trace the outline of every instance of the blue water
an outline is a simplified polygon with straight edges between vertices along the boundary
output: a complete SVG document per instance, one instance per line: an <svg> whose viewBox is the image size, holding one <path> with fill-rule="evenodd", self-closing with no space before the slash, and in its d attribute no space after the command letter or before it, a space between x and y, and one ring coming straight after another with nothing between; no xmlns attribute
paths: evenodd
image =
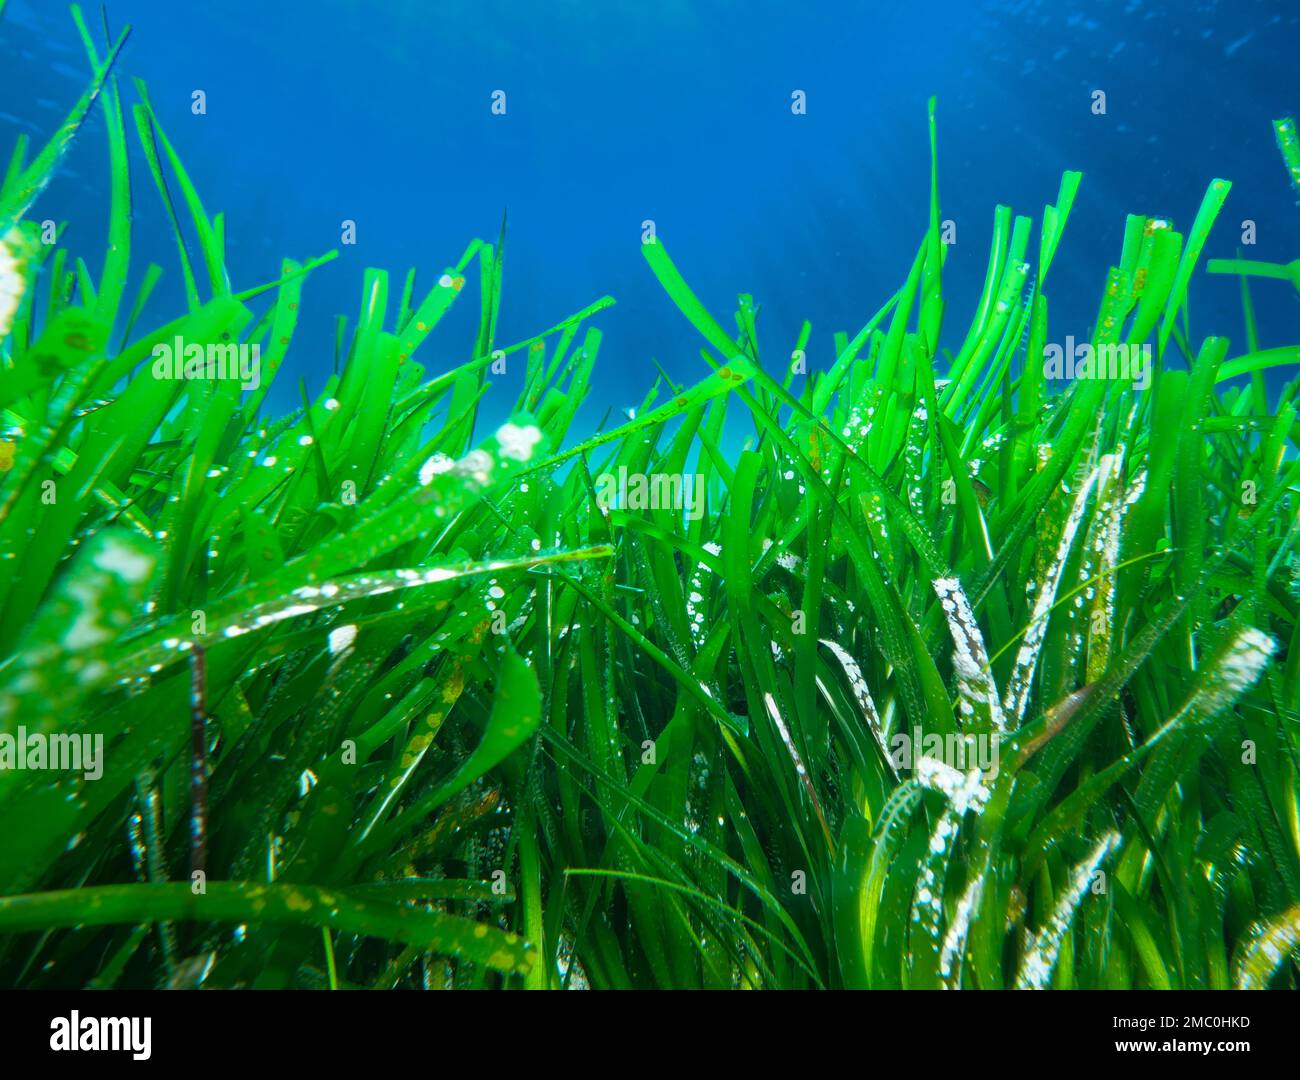
<svg viewBox="0 0 1300 1080"><path fill-rule="evenodd" d="M295 405L299 375L316 391L332 366L334 314L356 315L364 267L388 268L395 282L414 264L426 288L475 235L494 241L509 211L500 343L524 338L607 293L619 302L595 321L606 334L590 400L577 425L589 430L607 410L637 403L654 378L653 357L682 382L705 374L698 337L664 296L640 256L641 222L650 218L692 286L727 326L740 291L760 301L760 344L773 367L787 356L803 319L811 320L810 364L829 365L835 331L854 333L903 280L928 220L927 96L938 95L942 215L957 222L957 242L945 270L946 346L959 344L984 276L993 207L1001 201L1039 221L1066 168L1083 170L1084 183L1048 285L1054 339L1088 335L1107 269L1119 256L1125 212L1164 214L1186 231L1211 178L1229 178L1235 186L1205 255L1231 257L1241 242L1241 221L1254 220L1259 242L1245 256L1282 262L1300 256L1300 212L1272 140L1271 119L1300 111L1300 13L1294 0L1059 2L968 0L912 4L532 2L401 0L110 0L109 25L135 27L120 71L145 78L163 123L212 211L226 211L229 267L237 289L275 278L281 256L307 257L339 246L341 221L356 221L358 243L309 279L293 350L272 404ZM54 0L11 0L0 24L0 152L20 130L47 137L84 86L89 71L66 6ZM72 222L67 241L95 267L102 253L107 185L102 121L93 119L35 214ZM162 319L183 303L174 247L142 160L137 160L135 278L152 259L168 270L153 310ZM1191 295L1192 339L1219 332L1245 350L1237 281L1199 273ZM472 285L419 357L434 371L468 358L478 308ZM1254 288L1263 345L1294 344L1300 312L1295 289L1267 280ZM486 412L501 415L520 389L521 369L497 379ZM207 115L191 114L193 90L206 92ZM492 91L506 91L506 115L491 114ZM1092 114L1093 90L1106 92L1106 116ZM806 93L806 116L791 113L793 91Z"/></svg>

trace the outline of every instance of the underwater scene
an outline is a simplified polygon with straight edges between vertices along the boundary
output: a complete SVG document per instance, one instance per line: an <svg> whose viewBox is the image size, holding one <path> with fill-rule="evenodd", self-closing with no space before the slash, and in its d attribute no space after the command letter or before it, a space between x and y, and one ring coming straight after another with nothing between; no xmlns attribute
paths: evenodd
<svg viewBox="0 0 1300 1080"><path fill-rule="evenodd" d="M0 0L0 988L11 990L454 989L1297 990L1300 980L1300 11L1293 0L943 0L925 3L464 0ZM74 1012L49 1049L148 1052Z"/></svg>

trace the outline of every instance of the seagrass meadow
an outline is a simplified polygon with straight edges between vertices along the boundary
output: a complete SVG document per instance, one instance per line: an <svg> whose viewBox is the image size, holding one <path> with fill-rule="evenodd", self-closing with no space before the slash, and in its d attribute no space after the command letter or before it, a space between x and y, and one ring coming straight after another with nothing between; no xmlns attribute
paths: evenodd
<svg viewBox="0 0 1300 1080"><path fill-rule="evenodd" d="M1129 216L1115 264L1097 286L1093 349L1151 356L1145 389L1116 378L1047 379L1053 264L1069 257L1069 217L1082 174L1066 171L1054 201L1033 218L996 207L983 292L973 312L946 307L938 123L929 104L930 192L916 192L917 255L864 326L760 347L759 302L742 294L732 323L707 312L657 236L641 244L648 270L703 340L696 383L658 378L629 416L575 431L575 417L598 374L604 298L519 342L497 340L505 231L432 272L366 270L357 316L339 320L333 368L287 415L271 415L266 395L294 340L301 294L330 253L284 264L277 281L232 283L225 267L226 220L204 203L142 85L119 79L124 39L73 14L90 70L88 88L47 146L14 145L0 196L0 986L28 988L1296 988L1300 978L1300 600L1296 347L1260 347L1300 327L1255 327L1251 290L1300 288L1300 265L1208 257L1233 245L1213 230L1232 185L1215 178L1186 230L1167 217ZM39 211L42 190L93 109L105 132L110 231L100 251L76 253ZM698 513L601 496L600 476L700 477ZM257 385L154 362L177 340L211 358L258 346ZM1188 296L1206 273L1240 280L1242 323L1196 328ZM479 306L459 367L427 371L421 346L454 304ZM998 750L992 770L894 750L918 735L919 748L983 742ZM499 371L524 372L508 423L485 426L477 413ZM132 264L133 229L172 229L175 265ZM1295 122L1276 120L1280 184L1300 184ZM186 304L159 323L150 297L164 272L181 276Z"/></svg>

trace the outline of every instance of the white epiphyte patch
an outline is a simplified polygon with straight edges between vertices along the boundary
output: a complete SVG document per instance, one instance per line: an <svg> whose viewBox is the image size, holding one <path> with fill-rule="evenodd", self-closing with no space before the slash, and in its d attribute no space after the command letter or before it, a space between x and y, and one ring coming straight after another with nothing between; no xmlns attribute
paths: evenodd
<svg viewBox="0 0 1300 1080"><path fill-rule="evenodd" d="M441 451L434 454L421 465L418 477L421 486L428 486L436 476L449 471L455 467L455 460Z"/></svg>
<svg viewBox="0 0 1300 1080"><path fill-rule="evenodd" d="M155 560L145 553L128 545L116 537L108 537L93 557L94 565L126 582L137 583L146 580L153 571Z"/></svg>
<svg viewBox="0 0 1300 1080"><path fill-rule="evenodd" d="M282 598L246 612L240 624L227 626L223 631L225 636L233 637L289 619L315 612L324 607L387 594L402 589L425 586L451 580L466 574L466 567L428 567L424 568L406 568L350 576L334 582L298 587L288 594L289 604ZM488 572L518 569L520 563L510 560L495 560L475 565L474 572Z"/></svg>
<svg viewBox="0 0 1300 1080"><path fill-rule="evenodd" d="M984 776L977 767L964 774L959 770L935 757L921 756L915 763L914 776L918 783L925 788L939 791L947 797L954 813L961 817L968 809L980 814L986 804L991 793L984 780Z"/></svg>
<svg viewBox="0 0 1300 1080"><path fill-rule="evenodd" d="M1082 520L1090 494L1099 476L1099 468L1093 467L1079 488L1061 534L1053 559L1038 590L1029 628L1018 651L1003 703L1004 710L1014 722L1019 723L1027 706L1032 684L1032 678L1047 630L1048 621L1064 569Z"/></svg>
<svg viewBox="0 0 1300 1080"><path fill-rule="evenodd" d="M1300 944L1300 906L1296 906L1265 922L1255 924L1249 930L1246 943L1241 949L1234 969L1235 973L1234 983L1237 989L1246 990L1265 989L1273 975Z"/></svg>
<svg viewBox="0 0 1300 1080"><path fill-rule="evenodd" d="M802 559L790 552L783 550L779 550L774 559L779 567L791 572L798 572L802 565ZM773 548L774 542L768 538L764 538L762 542L762 550L765 556Z"/></svg>
<svg viewBox="0 0 1300 1080"><path fill-rule="evenodd" d="M1256 628L1247 626L1239 630L1224 652L1202 671L1192 696L1184 707L1148 740L1148 745L1165 736L1167 732L1185 723L1190 716L1211 717L1232 706L1243 693L1259 679L1278 646L1273 638Z"/></svg>
<svg viewBox="0 0 1300 1080"><path fill-rule="evenodd" d="M982 871L970 881L959 900L944 937L940 956L939 973L948 988L955 988L960 982L960 959L963 954L971 923L982 899L985 877Z"/></svg>
<svg viewBox="0 0 1300 1080"><path fill-rule="evenodd" d="M706 636L704 628L705 616L702 606L704 602L704 575L713 571L705 562L697 562L689 580L689 587L686 607L689 629L694 643L697 648L703 645ZM715 556L720 554L721 546L713 541L703 544L705 550Z"/></svg>
<svg viewBox="0 0 1300 1080"><path fill-rule="evenodd" d="M1099 488L1099 509L1090 527L1079 569L1079 581L1084 595L1076 600L1080 609L1086 601L1090 606L1087 628L1086 680L1090 682L1098 679L1109 661L1115 600L1115 572L1118 565L1123 519L1129 503L1121 497L1125 451L1123 445L1112 455L1106 455L1101 459L1102 473ZM1095 586L1087 584L1093 576L1097 578Z"/></svg>
<svg viewBox="0 0 1300 1080"><path fill-rule="evenodd" d="M497 430L496 435L501 457L518 462L526 462L530 460L536 446L542 441L542 431L533 424L519 425L508 421Z"/></svg>
<svg viewBox="0 0 1300 1080"><path fill-rule="evenodd" d="M808 772L773 697L770 693L764 693L764 703L793 762L798 776L803 780L807 778Z"/></svg>
<svg viewBox="0 0 1300 1080"><path fill-rule="evenodd" d="M89 581L73 581L67 587L67 594L74 603L75 619L67 629L63 643L66 648L77 651L89 649L111 639L113 631L103 623L99 606L99 590Z"/></svg>
<svg viewBox="0 0 1300 1080"><path fill-rule="evenodd" d="M73 574L66 588L75 616L64 637L64 648L76 651L90 649L118 635L123 628L116 621L126 617L126 613L107 610L113 602L109 598L123 585L129 588L141 586L152 574L156 561L155 557L136 542L110 532L100 534L95 546L88 554L90 563L99 574Z"/></svg>
<svg viewBox="0 0 1300 1080"><path fill-rule="evenodd" d="M764 704L794 765L797 776L809 798L828 838L829 832L822 807L808 770L771 693L764 693Z"/></svg>
<svg viewBox="0 0 1300 1080"><path fill-rule="evenodd" d="M357 637L358 629L357 624L346 624L333 628L328 635L328 644L330 655L338 655L351 648Z"/></svg>
<svg viewBox="0 0 1300 1080"><path fill-rule="evenodd" d="M11 716L39 707L43 716L53 717L108 676L111 668L101 660L103 650L123 635L144 607L146 588L156 565L156 553L146 541L128 532L107 530L94 534L66 568L61 579L34 617L30 644L13 657L5 687L0 692L0 729Z"/></svg>
<svg viewBox="0 0 1300 1080"><path fill-rule="evenodd" d="M864 676L858 663L847 651L836 642L829 639L819 639L819 643L827 648L838 660L849 682L850 689L885 760L892 765L892 760L887 744L887 732Z"/></svg>
<svg viewBox="0 0 1300 1080"><path fill-rule="evenodd" d="M424 462L419 471L418 479L421 486L429 486L438 475L453 472L480 487L487 487L492 481L497 462L489 451L480 448L472 450L461 459L456 460L441 452L435 453ZM497 453L503 461L524 463L530 460L536 447L542 440L542 432L535 425L523 425L507 422L496 431Z"/></svg>
<svg viewBox="0 0 1300 1080"><path fill-rule="evenodd" d="M929 854L923 866L914 891L911 920L917 930L938 945L943 917L944 873L959 832L960 816L951 805L939 817L928 844Z"/></svg>
<svg viewBox="0 0 1300 1080"><path fill-rule="evenodd" d="M954 645L953 664L958 684L959 710L964 718L969 718L981 711L985 713L997 732L1006 731L1006 721L989 668L989 660L979 627L968 599L958 578L937 578L933 583L949 626Z"/></svg>
<svg viewBox="0 0 1300 1080"><path fill-rule="evenodd" d="M1051 916L1040 932L1033 936L1023 958L1017 980L1017 989L1043 989L1048 986L1059 955L1062 943L1084 896L1091 885L1100 866L1120 841L1120 835L1114 831L1105 835L1087 858L1076 867L1072 875L1070 886L1061 896Z"/></svg>
<svg viewBox="0 0 1300 1080"><path fill-rule="evenodd" d="M491 481L491 476L495 463L491 455L487 451L480 449L474 449L457 463L455 468L457 473L466 477L479 486L487 486Z"/></svg>
<svg viewBox="0 0 1300 1080"><path fill-rule="evenodd" d="M0 340L4 339L12 329L13 320L26 290L26 258L24 238L17 228L12 228L0 241Z"/></svg>
<svg viewBox="0 0 1300 1080"><path fill-rule="evenodd" d="M1245 627L1237 636L1221 664L1217 668L1218 677L1214 691L1216 698L1212 703L1212 707L1224 707L1257 681L1278 645L1273 638L1254 627Z"/></svg>

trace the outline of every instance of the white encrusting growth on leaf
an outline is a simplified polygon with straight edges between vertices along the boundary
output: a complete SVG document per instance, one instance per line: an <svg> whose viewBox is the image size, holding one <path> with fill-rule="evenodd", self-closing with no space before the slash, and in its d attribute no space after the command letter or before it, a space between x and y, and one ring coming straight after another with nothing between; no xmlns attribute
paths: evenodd
<svg viewBox="0 0 1300 1080"><path fill-rule="evenodd" d="M795 766L796 772L803 781L808 775L806 767L792 739L789 731L778 709L775 701L771 693L764 693L764 703Z"/></svg>
<svg viewBox="0 0 1300 1080"><path fill-rule="evenodd" d="M498 429L496 435L502 457L516 462L526 462L530 460L534 449L542 438L542 432L534 425L518 425L512 422L507 422Z"/></svg>
<svg viewBox="0 0 1300 1080"><path fill-rule="evenodd" d="M995 731L1002 732L1006 730L1006 721L989 667L989 660L979 627L968 599L958 578L938 578L932 583L948 623L954 644L953 665L957 680L960 715L966 721L981 713L990 721Z"/></svg>
<svg viewBox="0 0 1300 1080"><path fill-rule="evenodd" d="M801 558L786 550L778 550L775 560L780 567L791 572L797 572L801 569L803 562ZM769 538L764 538L762 542L762 551L765 556L774 546L774 542Z"/></svg>
<svg viewBox="0 0 1300 1080"><path fill-rule="evenodd" d="M1203 709L1206 715L1212 715L1232 705L1241 694L1258 680L1277 646L1273 638L1254 627L1247 626L1238 633L1222 658L1210 671L1209 681L1204 691Z"/></svg>
<svg viewBox="0 0 1300 1080"><path fill-rule="evenodd" d="M947 988L956 988L960 982L960 960L963 954L971 923L982 899L985 878L982 871L970 881L958 902L943 940L939 964L939 973Z"/></svg>
<svg viewBox="0 0 1300 1080"><path fill-rule="evenodd" d="M985 782L983 773L977 767L964 774L959 770L936 758L929 756L920 756L916 762L914 772L915 778L923 787L941 792L947 797L954 812L960 816L968 810L981 813L991 794Z"/></svg>
<svg viewBox="0 0 1300 1080"><path fill-rule="evenodd" d="M154 567L154 560L140 551L132 548L115 538L110 538L93 556L94 565L103 570L127 582L139 583L147 579Z"/></svg>
<svg viewBox="0 0 1300 1080"><path fill-rule="evenodd" d="M1054 557L1038 589L1030 624L1018 651L1002 706L1012 722L1018 725L1024 714L1031 690L1033 674L1046 633L1049 617L1061 578L1091 492L1099 474L1098 468L1093 467L1078 491L1061 534Z"/></svg>
<svg viewBox="0 0 1300 1080"><path fill-rule="evenodd" d="M1276 640L1255 628L1247 626L1239 630L1227 647L1203 669L1189 698L1178 711L1147 739L1143 750L1148 750L1175 730L1214 716L1233 705L1243 692L1259 679L1277 647Z"/></svg>
<svg viewBox="0 0 1300 1080"><path fill-rule="evenodd" d="M17 312L26 289L25 259L22 254L23 240L20 232L15 228L0 240L0 339L5 338L12 329L13 318Z"/></svg>
<svg viewBox="0 0 1300 1080"><path fill-rule="evenodd" d="M455 460L444 453L438 452L425 461L418 474L419 482L422 486L428 486L436 476L446 472L455 467Z"/></svg>
<svg viewBox="0 0 1300 1080"><path fill-rule="evenodd" d="M940 816L930 837L927 857L923 863L914 890L911 917L916 932L925 935L931 948L938 945L943 917L944 873L959 831L960 813L950 805Z"/></svg>
<svg viewBox="0 0 1300 1080"><path fill-rule="evenodd" d="M1273 975L1288 957L1300 949L1300 904L1267 921L1254 924L1249 930L1247 943L1242 946L1234 966L1234 983L1237 989L1246 990L1266 989Z"/></svg>
<svg viewBox="0 0 1300 1080"><path fill-rule="evenodd" d="M814 808L825 830L826 827L825 818L816 790L813 785L807 768L778 709L772 693L764 692L764 704L794 764L796 773Z"/></svg>
<svg viewBox="0 0 1300 1080"><path fill-rule="evenodd" d="M1032 936L1022 960L1017 980L1017 989L1045 989L1048 985L1059 956L1062 943L1083 898L1091 885L1100 866L1120 841L1120 836L1116 831L1105 835L1086 859L1075 867L1068 889L1062 894L1047 922L1038 933Z"/></svg>
<svg viewBox="0 0 1300 1080"><path fill-rule="evenodd" d="M346 624L333 628L328 635L328 642L329 652L333 655L338 655L351 647L357 637L358 627L354 624Z"/></svg>
<svg viewBox="0 0 1300 1080"><path fill-rule="evenodd" d="M706 562L697 562L689 580L688 593L686 604L689 631L693 642L698 649L705 642L705 632L704 628L705 614L701 607L704 600L704 575L713 572ZM715 542L709 542L703 545L705 551L714 556L720 555L721 546Z"/></svg>
<svg viewBox="0 0 1300 1080"><path fill-rule="evenodd" d="M458 461L441 452L434 453L421 466L418 475L420 486L428 487L440 474L452 473L478 487L485 487L492 482L497 460L485 448L473 449ZM542 441L542 432L534 424L522 425L507 421L496 431L497 453L502 462L525 463L531 459L535 448Z"/></svg>
<svg viewBox="0 0 1300 1080"><path fill-rule="evenodd" d="M295 617L347 602L386 594L401 589L431 585L465 576L503 570L515 570L524 565L547 561L544 557L536 560L495 560L476 564L471 568L463 566L450 567L407 568L356 575L319 585L302 586L288 593L289 604L280 599L261 605L246 613L241 622L226 626L222 632L226 637L235 637Z"/></svg>
<svg viewBox="0 0 1300 1080"><path fill-rule="evenodd" d="M1079 581L1085 592L1075 600L1080 609L1085 602L1091 604L1086 633L1086 679L1092 681L1099 677L1109 661L1114 615L1115 573L1118 563L1123 518L1129 502L1120 498L1125 449L1122 444L1115 454L1102 456L1099 486L1099 508L1091 524L1078 572ZM1098 579L1095 585L1086 584L1094 577Z"/></svg>
<svg viewBox="0 0 1300 1080"><path fill-rule="evenodd" d="M850 689L885 760L893 765L887 742L887 734L877 707L858 663L850 654L837 643L828 639L820 639L819 643L829 649L840 663L849 682Z"/></svg>

